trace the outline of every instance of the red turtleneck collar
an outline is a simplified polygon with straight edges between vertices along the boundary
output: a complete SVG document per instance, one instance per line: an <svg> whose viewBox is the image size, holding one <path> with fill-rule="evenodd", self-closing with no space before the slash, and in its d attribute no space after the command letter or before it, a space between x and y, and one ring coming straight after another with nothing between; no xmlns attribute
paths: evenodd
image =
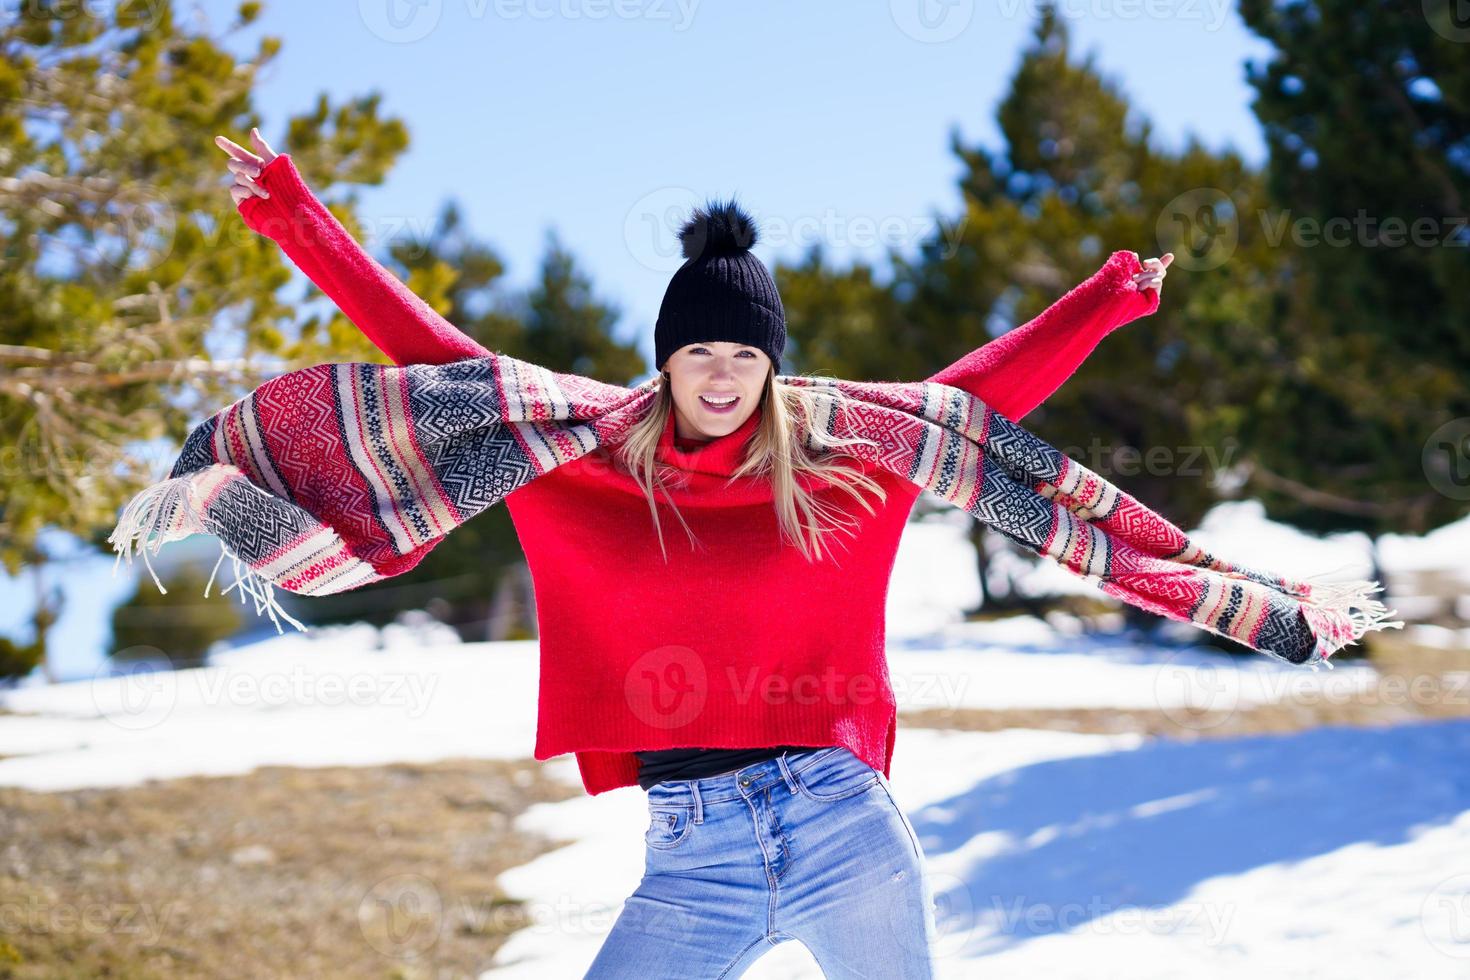
<svg viewBox="0 0 1470 980"><path fill-rule="evenodd" d="M725 435L703 442L681 438L676 435L676 417L671 411L661 436L657 452L660 460L681 470L728 477L734 473L743 460L747 444L759 426L762 410L759 405L738 428Z"/></svg>

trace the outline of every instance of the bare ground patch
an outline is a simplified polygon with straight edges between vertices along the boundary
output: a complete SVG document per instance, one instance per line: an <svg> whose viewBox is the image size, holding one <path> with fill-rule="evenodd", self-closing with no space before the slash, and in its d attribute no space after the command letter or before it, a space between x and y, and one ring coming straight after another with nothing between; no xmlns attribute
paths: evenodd
<svg viewBox="0 0 1470 980"><path fill-rule="evenodd" d="M304 977L447 978L477 976L509 934L530 923L526 912L496 886L497 875L560 844L512 829L513 818L534 802L563 800L581 792L545 777L538 762L454 760L428 764L319 768L263 767L247 775L154 781L136 787L43 793L0 787L0 978Z"/></svg>

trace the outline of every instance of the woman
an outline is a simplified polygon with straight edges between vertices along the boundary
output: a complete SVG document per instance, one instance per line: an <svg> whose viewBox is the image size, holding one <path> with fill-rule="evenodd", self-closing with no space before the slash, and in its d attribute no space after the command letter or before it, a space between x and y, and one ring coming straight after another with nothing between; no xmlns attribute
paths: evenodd
<svg viewBox="0 0 1470 980"><path fill-rule="evenodd" d="M777 942L800 939L829 977L929 977L935 925L920 846L888 783L897 719L884 650L884 607L896 546L919 489L890 472L841 454L842 442L810 425L809 393L776 380L786 339L784 311L771 274L749 251L756 234L748 215L730 202L698 212L680 233L686 261L669 283L655 329L656 362L663 382L655 405L611 453L599 450L553 470L505 497L533 575L540 628L541 664L536 759L574 751L586 789L593 794L636 783L647 791L646 871L592 965L589 977L735 977ZM254 153L218 136L235 181L230 191L246 223L279 245L396 364L444 363L491 354L448 323L361 249L306 187L287 155L277 153L252 129ZM1024 416L1060 385L1108 332L1155 309L1171 254L1142 264L1132 252L1115 252L1100 271L1038 317L927 379L968 390L1014 420ZM688 546L670 547L666 527L681 527Z"/></svg>

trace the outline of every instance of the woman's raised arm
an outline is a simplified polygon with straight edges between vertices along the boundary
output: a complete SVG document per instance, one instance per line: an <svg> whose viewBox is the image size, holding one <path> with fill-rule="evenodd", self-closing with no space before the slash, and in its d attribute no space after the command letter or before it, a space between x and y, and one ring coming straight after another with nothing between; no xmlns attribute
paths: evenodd
<svg viewBox="0 0 1470 980"><path fill-rule="evenodd" d="M455 327L368 254L304 183L288 154L275 154L254 129L251 142L263 152L257 156L220 135L215 142L231 156L229 168L237 177L232 193L246 226L278 243L284 252L380 350L397 364L423 363L440 364L492 353Z"/></svg>
<svg viewBox="0 0 1470 980"><path fill-rule="evenodd" d="M1035 318L1011 330L925 380L962 388L1016 422L1057 390L1065 380L1075 372L1104 337L1113 330L1159 308L1161 280L1173 253L1150 261L1148 269L1131 251L1115 251L1099 271L1080 283Z"/></svg>

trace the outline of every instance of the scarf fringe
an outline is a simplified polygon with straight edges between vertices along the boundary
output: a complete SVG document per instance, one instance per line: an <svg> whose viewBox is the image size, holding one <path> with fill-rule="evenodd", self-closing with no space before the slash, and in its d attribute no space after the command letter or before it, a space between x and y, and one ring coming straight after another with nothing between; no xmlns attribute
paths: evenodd
<svg viewBox="0 0 1470 980"><path fill-rule="evenodd" d="M107 539L117 553L113 570L114 579L120 563L125 556L131 566L135 549L142 554L145 565L162 595L167 593L149 559L150 553L156 555L164 544L205 530L191 499L191 478L186 476L162 480L140 491L125 507L115 527Z"/></svg>
<svg viewBox="0 0 1470 980"><path fill-rule="evenodd" d="M160 594L168 594L150 560L150 554L157 555L165 543L181 540L195 533L208 533L194 504L192 477L185 476L163 480L142 490L127 504L107 540L117 553L112 574L115 579L123 558L132 566L134 552L139 553ZM221 596L238 587L241 604L245 604L247 595L254 600L255 615L267 614L279 634L285 633L279 620L283 618L304 633L308 628L288 613L275 597L273 584L255 572L249 563L233 552L223 540L219 540L221 554L215 563L203 593L208 598L220 565L227 556L231 560L236 580L219 592Z"/></svg>
<svg viewBox="0 0 1470 980"><path fill-rule="evenodd" d="M1314 672L1322 662L1330 669L1334 666L1328 658L1342 647L1358 641L1369 632L1390 628L1404 628L1402 620L1389 621L1388 617L1397 613L1397 609L1390 609L1381 601L1370 597L1373 593L1384 591L1378 580L1323 581L1323 575L1303 580L1310 588L1310 596L1302 601L1302 611L1318 635L1320 659L1310 664Z"/></svg>
<svg viewBox="0 0 1470 980"><path fill-rule="evenodd" d="M215 564L215 571L226 556L231 558L236 580L220 592L221 597L238 586L241 603L245 603L247 594L253 599L257 616L264 612L270 617L279 635L283 633L278 617L285 619L302 632L307 632L308 628L284 609L276 598L273 584L255 572L251 566L232 552L224 542L220 540L221 554ZM215 576L213 571L203 595L208 598L210 586Z"/></svg>

